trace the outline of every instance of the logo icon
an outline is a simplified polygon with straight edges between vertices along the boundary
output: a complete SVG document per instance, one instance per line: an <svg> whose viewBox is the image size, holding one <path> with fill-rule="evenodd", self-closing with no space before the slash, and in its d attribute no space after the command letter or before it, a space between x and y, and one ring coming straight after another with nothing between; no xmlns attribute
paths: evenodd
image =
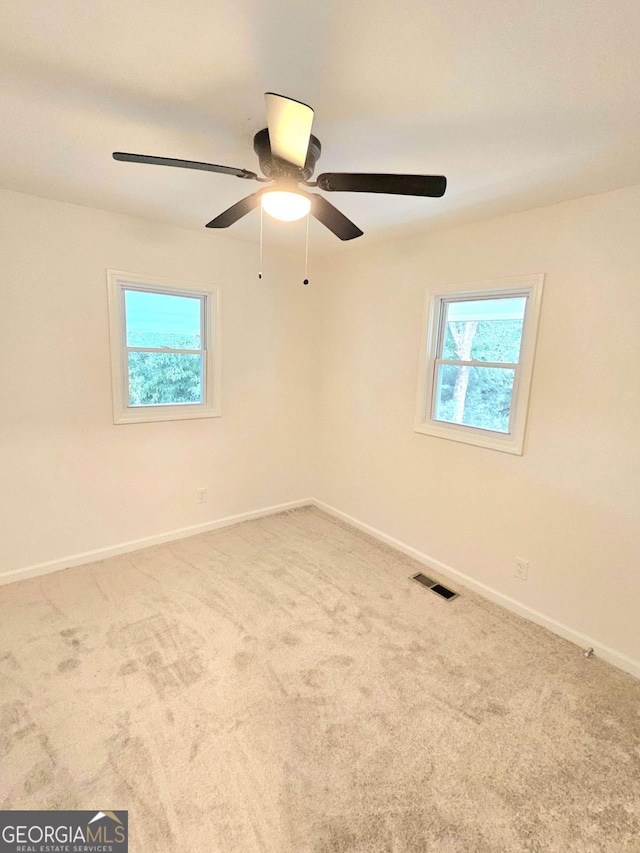
<svg viewBox="0 0 640 853"><path fill-rule="evenodd" d="M119 824L122 825L121 821L113 811L108 811L104 812L100 811L88 822L91 824L103 818L103 817L107 817Z"/></svg>

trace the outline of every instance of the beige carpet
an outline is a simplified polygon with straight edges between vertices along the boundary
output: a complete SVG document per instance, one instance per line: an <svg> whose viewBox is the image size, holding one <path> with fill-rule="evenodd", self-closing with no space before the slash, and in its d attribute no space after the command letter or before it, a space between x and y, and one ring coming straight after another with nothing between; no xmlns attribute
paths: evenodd
<svg viewBox="0 0 640 853"><path fill-rule="evenodd" d="M313 509L301 509L0 589L0 808L128 809L132 853L254 853L384 853L536 851L640 851L640 682L597 660L586 660L577 647L467 592L448 604L407 578L421 566Z"/></svg>

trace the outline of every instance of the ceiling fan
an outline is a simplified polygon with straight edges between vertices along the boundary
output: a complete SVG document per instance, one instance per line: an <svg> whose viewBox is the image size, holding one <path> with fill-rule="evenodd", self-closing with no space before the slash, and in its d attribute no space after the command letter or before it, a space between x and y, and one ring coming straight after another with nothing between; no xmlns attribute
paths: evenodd
<svg viewBox="0 0 640 853"><path fill-rule="evenodd" d="M320 174L315 181L310 181L321 152L321 142L311 133L314 111L304 103L273 93L265 93L267 126L254 136L254 146L264 178L249 170L194 161L119 152L112 153L115 160L169 166L221 173L270 184L233 205L208 223L206 228L227 228L261 204L263 209L275 218L284 221L293 221L310 213L341 240L351 240L364 234L359 228L321 195L307 192L303 187L316 187L325 192L361 192L433 197L443 197L447 184L446 177L439 175L381 174L332 172Z"/></svg>

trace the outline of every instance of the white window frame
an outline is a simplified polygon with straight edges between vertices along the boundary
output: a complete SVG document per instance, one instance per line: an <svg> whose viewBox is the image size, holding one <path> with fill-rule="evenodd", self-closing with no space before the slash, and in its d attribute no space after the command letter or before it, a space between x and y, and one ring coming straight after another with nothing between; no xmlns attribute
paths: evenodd
<svg viewBox="0 0 640 853"><path fill-rule="evenodd" d="M214 285L107 269L112 383L113 411L114 424L136 423L214 417L221 417L221 331L220 292L218 287ZM129 406L128 367L126 335L125 292L129 289L180 296L193 296L203 301L201 351L194 351L203 355L203 401L199 403L156 404L145 406ZM174 353L182 350L169 350Z"/></svg>
<svg viewBox="0 0 640 853"><path fill-rule="evenodd" d="M447 285L437 293L427 292L424 313L415 423L415 432L519 455L523 455L525 435L544 280L544 273L505 279ZM487 362L469 362L484 367L507 367L515 370L509 428L508 433L436 420L433 416L437 383L438 353L443 327L445 307L448 302L484 298L506 298L523 296L527 298L518 364L495 364Z"/></svg>

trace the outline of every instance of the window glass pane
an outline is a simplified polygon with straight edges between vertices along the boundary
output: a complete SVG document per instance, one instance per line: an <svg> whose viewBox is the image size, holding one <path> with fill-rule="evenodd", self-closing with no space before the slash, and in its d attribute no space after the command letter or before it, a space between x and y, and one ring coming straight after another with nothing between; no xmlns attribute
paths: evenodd
<svg viewBox="0 0 640 853"><path fill-rule="evenodd" d="M439 365L434 410L434 419L506 433L508 432L515 370L510 368L501 368L449 365Z"/></svg>
<svg viewBox="0 0 640 853"><path fill-rule="evenodd" d="M183 296L125 289L126 328L126 346L160 348L165 347L183 349L201 349L201 316L203 301L197 297Z"/></svg>
<svg viewBox="0 0 640 853"><path fill-rule="evenodd" d="M129 406L134 406L187 403L203 403L203 356L193 354L133 352L128 352Z"/></svg>
<svg viewBox="0 0 640 853"><path fill-rule="evenodd" d="M509 297L445 302L445 324L441 358L446 359L517 363L519 358L523 324L527 297Z"/></svg>

